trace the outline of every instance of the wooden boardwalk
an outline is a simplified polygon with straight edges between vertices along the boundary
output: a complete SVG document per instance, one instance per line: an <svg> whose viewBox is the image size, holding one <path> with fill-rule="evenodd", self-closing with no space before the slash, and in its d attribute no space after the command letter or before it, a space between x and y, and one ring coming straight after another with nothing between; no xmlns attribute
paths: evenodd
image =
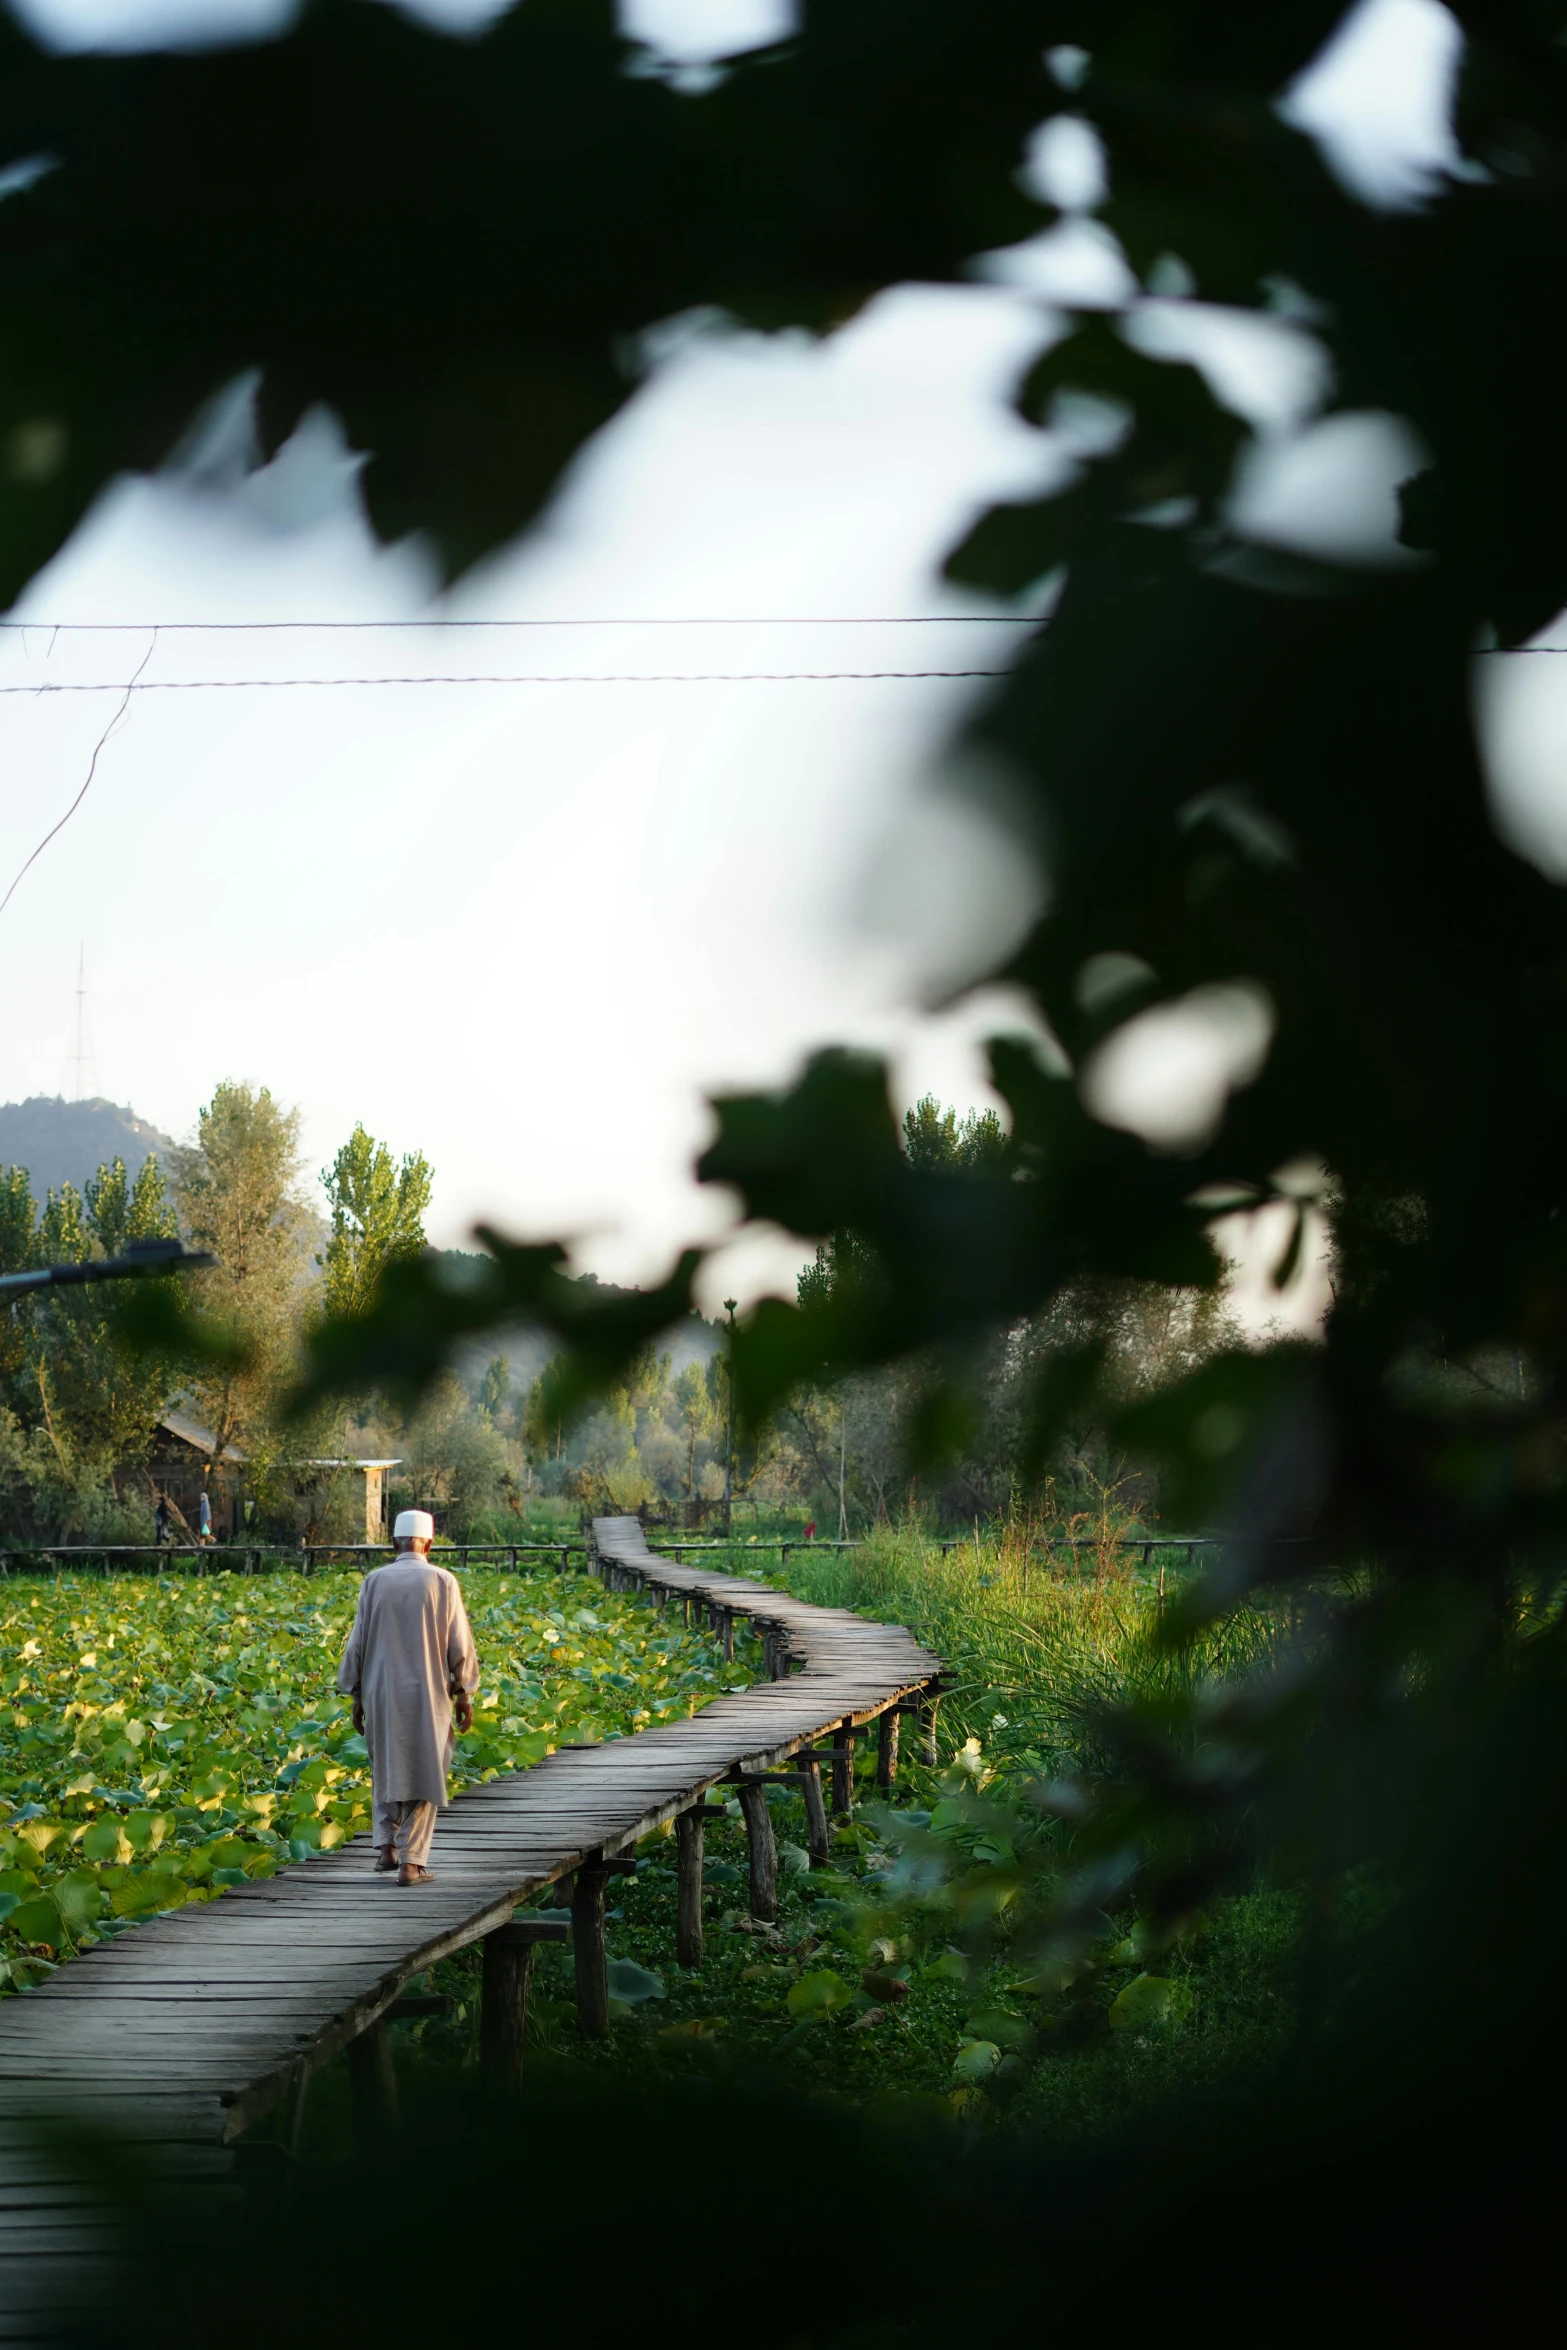
<svg viewBox="0 0 1567 2350"><path fill-rule="evenodd" d="M591 1748L564 1748L531 1769L458 1794L437 1829L433 1883L411 1890L373 1872L370 1836L150 1923L80 1955L37 1991L0 2002L0 2339L39 2339L69 2302L84 2306L114 2268L114 2208L81 2182L60 2131L79 2121L106 2125L125 2143L140 2178L224 2180L229 2142L274 2105L300 2102L311 2071L360 2037L360 2062L409 1978L470 1943L495 1934L496 1980L516 1904L569 1876L583 2028L603 2029L603 1895L614 1861L661 1824L678 1822L683 1919L687 1950L700 1948L701 1816L710 1790L738 1782L751 1836L753 1908L770 1899L771 1839L762 1773L786 1775L804 1790L815 1842L825 1836L819 1741L844 1807L853 1732L879 1720L879 1772L891 1778L900 1712L920 1711L928 1738L940 1663L905 1630L807 1604L760 1584L652 1555L636 1519L598 1519L594 1529L598 1567L608 1583L706 1617L729 1639L737 1617L763 1632L772 1680L718 1698L694 1717Z"/></svg>

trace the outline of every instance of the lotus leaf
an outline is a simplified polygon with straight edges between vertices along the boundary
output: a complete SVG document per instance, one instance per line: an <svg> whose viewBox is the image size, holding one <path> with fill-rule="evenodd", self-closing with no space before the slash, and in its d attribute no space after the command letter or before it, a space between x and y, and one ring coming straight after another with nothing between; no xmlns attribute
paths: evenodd
<svg viewBox="0 0 1567 2350"><path fill-rule="evenodd" d="M1008 2053L1023 2055L1031 2054L1036 2044L1036 2035L1032 2026L1023 2019L1001 2010L991 2010L968 2017L964 2029L973 2040L992 2042Z"/></svg>
<svg viewBox="0 0 1567 2350"><path fill-rule="evenodd" d="M119 1820L111 1816L94 1822L82 1836L79 1849L85 1860L101 1863L122 1863L132 1858L132 1848Z"/></svg>
<svg viewBox="0 0 1567 2350"><path fill-rule="evenodd" d="M786 1999L789 2013L800 2021L831 2013L848 2004L853 1995L849 1986L832 1968L814 1969L799 1978L790 1988Z"/></svg>
<svg viewBox="0 0 1567 2350"><path fill-rule="evenodd" d="M65 1938L65 1931L58 1906L51 1895L36 1895L15 1908L7 1921L9 1928L25 1942L44 1944L52 1948L60 1947Z"/></svg>
<svg viewBox="0 0 1567 2350"><path fill-rule="evenodd" d="M96 1920L105 1906L104 1896L96 1878L89 1870L75 1872L54 1882L50 1890L67 1927L73 1934L78 1934Z"/></svg>
<svg viewBox="0 0 1567 2350"><path fill-rule="evenodd" d="M116 1916L135 1916L149 1914L157 1910L181 1906L188 1899L188 1891L182 1880L162 1871L147 1871L128 1874L111 1895L111 1908Z"/></svg>
<svg viewBox="0 0 1567 2350"><path fill-rule="evenodd" d="M1165 2027L1179 2021L1191 2012L1192 1997L1189 1987L1179 1980L1144 1973L1136 1977L1119 1995L1109 2010L1109 2021L1113 2029L1141 2031Z"/></svg>
<svg viewBox="0 0 1567 2350"><path fill-rule="evenodd" d="M258 1847L239 1838L222 1838L206 1848L215 1873L218 1868L244 1870L249 1862L257 1857Z"/></svg>
<svg viewBox="0 0 1567 2350"><path fill-rule="evenodd" d="M1002 2050L995 2042L983 2040L966 2040L960 2047L953 2064L953 2077L966 2086L975 2087L990 2079L1002 2062Z"/></svg>
<svg viewBox="0 0 1567 2350"><path fill-rule="evenodd" d="M610 1996L633 2008L653 1999L662 1999L666 1994L662 1977L628 1960L617 1959L609 1963L607 1973Z"/></svg>

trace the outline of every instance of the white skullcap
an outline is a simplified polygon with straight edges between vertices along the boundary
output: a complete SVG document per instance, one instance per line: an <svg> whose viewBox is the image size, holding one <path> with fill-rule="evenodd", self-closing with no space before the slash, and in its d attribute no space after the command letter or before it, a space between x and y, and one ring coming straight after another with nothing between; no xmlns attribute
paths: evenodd
<svg viewBox="0 0 1567 2350"><path fill-rule="evenodd" d="M430 1513L415 1508L399 1512L393 1528L394 1538L433 1539L435 1530L433 1518Z"/></svg>

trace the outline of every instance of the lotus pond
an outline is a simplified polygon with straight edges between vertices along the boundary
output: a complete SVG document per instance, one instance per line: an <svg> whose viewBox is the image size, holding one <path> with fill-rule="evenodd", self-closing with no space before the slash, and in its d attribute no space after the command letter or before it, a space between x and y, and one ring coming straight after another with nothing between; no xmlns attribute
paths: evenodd
<svg viewBox="0 0 1567 2350"><path fill-rule="evenodd" d="M312 1576L109 1577L77 1573L0 1585L0 1994L34 1985L77 1950L166 1912L337 1845L369 1826L370 1760L334 1679L359 1592L358 1573ZM471 1734L458 1739L453 1788L529 1767L562 1743L590 1743L691 1714L716 1695L752 1678L743 1663L726 1664L714 1641L584 1575L470 1570L462 1579L484 1677Z"/></svg>

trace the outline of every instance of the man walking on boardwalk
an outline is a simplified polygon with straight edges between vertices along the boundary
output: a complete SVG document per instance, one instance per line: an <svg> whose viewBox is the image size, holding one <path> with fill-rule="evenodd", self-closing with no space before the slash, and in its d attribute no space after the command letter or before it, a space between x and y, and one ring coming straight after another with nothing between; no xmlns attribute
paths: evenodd
<svg viewBox="0 0 1567 2350"><path fill-rule="evenodd" d="M394 1525L395 1558L365 1575L336 1686L354 1697L354 1727L365 1736L371 1754L377 1873L398 1870L400 1886L432 1881L427 1862L438 1809L447 1803L447 1773L454 1749L453 1712L460 1730L472 1727L471 1698L479 1683L479 1668L467 1613L456 1578L427 1557L435 1526L429 1513L412 1509L399 1514Z"/></svg>

